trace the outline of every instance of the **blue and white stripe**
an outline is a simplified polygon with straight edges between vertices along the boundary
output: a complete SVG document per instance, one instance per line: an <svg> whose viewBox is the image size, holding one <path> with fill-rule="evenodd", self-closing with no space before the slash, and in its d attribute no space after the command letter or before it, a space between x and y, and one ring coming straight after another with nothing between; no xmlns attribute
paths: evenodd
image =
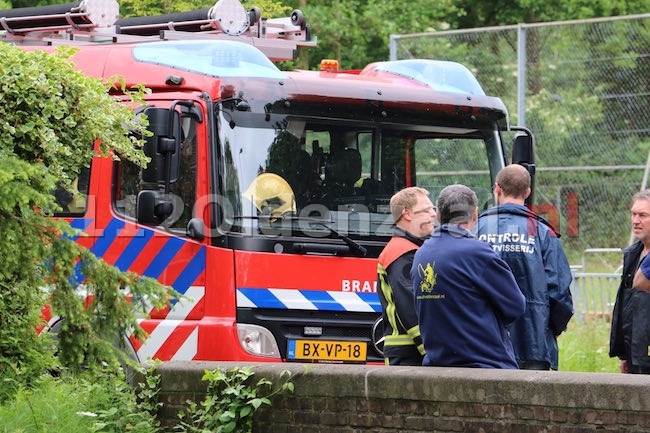
<svg viewBox="0 0 650 433"><path fill-rule="evenodd" d="M367 312L381 312L381 305L377 293L361 293L353 292L283 289L244 288L237 288L237 307L285 309L332 311Z"/></svg>

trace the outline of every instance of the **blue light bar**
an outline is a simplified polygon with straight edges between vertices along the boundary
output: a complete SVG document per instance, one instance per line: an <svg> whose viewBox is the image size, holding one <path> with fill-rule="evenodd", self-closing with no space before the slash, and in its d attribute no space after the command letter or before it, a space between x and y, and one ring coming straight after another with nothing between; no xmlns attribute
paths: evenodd
<svg viewBox="0 0 650 433"><path fill-rule="evenodd" d="M191 40L187 41L165 41L140 44L134 47L133 52L135 59L142 62L167 66L182 70L196 72L216 77L252 77L284 79L285 75L259 50L252 46L241 42L216 40Z"/></svg>
<svg viewBox="0 0 650 433"><path fill-rule="evenodd" d="M404 77L419 82L439 91L460 93L484 96L485 93L478 81L468 68L461 64L456 62L435 60L419 59L409 59L396 61L378 62L367 66L360 74L375 72L382 72Z"/></svg>

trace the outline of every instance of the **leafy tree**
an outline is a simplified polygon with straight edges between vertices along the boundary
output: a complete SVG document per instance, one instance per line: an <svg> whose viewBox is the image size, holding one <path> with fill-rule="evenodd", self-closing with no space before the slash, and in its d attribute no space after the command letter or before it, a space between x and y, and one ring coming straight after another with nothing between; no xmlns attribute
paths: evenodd
<svg viewBox="0 0 650 433"><path fill-rule="evenodd" d="M213 0L200 0L196 2L185 0L166 0L161 2L152 0L119 0L121 17L152 16L185 12L209 8L213 6L216 2ZM251 7L256 6L262 11L263 15L270 18L285 15L290 12L290 8L277 1L271 0L266 0L250 1L242 1L242 3L247 10Z"/></svg>
<svg viewBox="0 0 650 433"><path fill-rule="evenodd" d="M640 13L646 13L650 4L649 0L607 0L596 2L585 0L551 0L547 1L533 0L519 0L515 2L504 0L497 0L490 2L486 2L479 0L460 0L455 4L463 13L451 17L450 22L453 28L470 28L509 25L520 23L529 23L555 21L574 19L583 19Z"/></svg>
<svg viewBox="0 0 650 433"><path fill-rule="evenodd" d="M27 7L31 7L47 5L58 4L62 2L54 0L16 0L6 1L6 0L1 3L7 4L7 9L14 8ZM3 5L2 8L6 8Z"/></svg>
<svg viewBox="0 0 650 433"><path fill-rule="evenodd" d="M542 2L538 0L521 0L514 2L503 0L488 2L477 0L460 0L457 4L462 13L450 21L453 28L469 28L510 25L520 23L530 23L603 17L640 13L645 13L650 5L650 0L608 0L596 3L585 0L572 0L568 2L561 0L553 0ZM537 28L529 28L527 32L526 51L528 70L528 86L530 94L537 94L542 88L539 74L540 53L544 40Z"/></svg>
<svg viewBox="0 0 650 433"><path fill-rule="evenodd" d="M303 9L314 34L318 36L318 47L309 50L310 68L317 67L321 59L327 58L339 60L342 68L350 69L361 68L370 62L388 60L389 44L389 34L426 32L447 27L445 21L447 16L459 13L452 1L445 1L432 3L425 0L416 0L409 2L387 2L380 0L336 0L330 3L316 2L307 2Z"/></svg>
<svg viewBox="0 0 650 433"><path fill-rule="evenodd" d="M161 308L173 293L153 280L130 273L124 273L100 260L71 239L78 234L63 220L49 217L58 207L52 193L58 186L73 192L72 181L83 167L88 167L93 156L115 154L141 165L147 162L141 149L142 141L128 131L143 135L147 120L136 116L129 107L119 104L107 94L108 85L74 70L69 58L74 49L61 47L54 56L41 51L25 51L9 44L0 44L0 97L3 102L0 106L0 255L4 259L0 264L0 382L0 394L8 395L13 388L34 380L45 367L53 367L53 360L46 350L46 339L36 338L36 328L41 326L39 312L47 299L54 313L65 319L58 335L60 361L73 371L96 366L101 362L116 366L118 359L113 349L115 333L129 333L145 338L134 316L139 304L129 302L128 294L137 299L146 299ZM94 293L90 301L79 295L82 290ZM141 89L132 92L135 102L144 95ZM83 285L79 286L76 277L79 273L84 276Z"/></svg>
<svg viewBox="0 0 650 433"><path fill-rule="evenodd" d="M309 50L309 68L316 68L322 58L338 59L343 68L360 68L373 61L388 60L389 34L409 34L451 29L470 28L573 19L593 18L646 12L650 6L650 0L610 0L599 2L580 0L560 1L520 0L516 2L501 0L490 2L475 0L442 1L433 3L425 0L387 2L379 0L337 0L330 2L319 2L303 0L301 5L287 1L292 7L300 6L311 24L313 33L318 36L318 47ZM534 59L535 45L542 42L531 37L529 59Z"/></svg>
<svg viewBox="0 0 650 433"><path fill-rule="evenodd" d="M335 0L331 2L320 2L305 0L278 1L270 0L249 0L242 2L247 9L257 5L268 18L284 16L294 8L301 8L312 28L312 33L318 36L318 47L307 50L309 61L301 61L301 67L317 68L322 58L338 59L343 68L360 68L373 61L387 60L389 49L389 35L425 32L450 29L468 28L612 16L647 12L650 6L650 0L607 0L596 2L585 0L560 1L520 0L516 2L501 0L489 2L478 0L446 0L432 3L426 0L401 1L363 0ZM120 5L121 17L149 16L187 11L212 7L215 2L211 0L188 1L121 0ZM15 7L32 6L58 2L49 0L14 0L10 3ZM535 51L536 40L531 37L531 52Z"/></svg>

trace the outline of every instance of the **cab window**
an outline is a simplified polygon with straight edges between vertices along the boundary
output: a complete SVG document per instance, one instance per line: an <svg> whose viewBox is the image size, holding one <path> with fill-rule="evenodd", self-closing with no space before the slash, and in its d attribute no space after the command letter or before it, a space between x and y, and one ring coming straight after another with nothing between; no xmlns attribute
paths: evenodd
<svg viewBox="0 0 650 433"><path fill-rule="evenodd" d="M54 216L80 216L85 214L87 209L87 199L89 191L90 168L83 168L76 177L72 181L70 190L64 188L60 186L53 193L55 197L58 207L54 212Z"/></svg>
<svg viewBox="0 0 650 433"><path fill-rule="evenodd" d="M191 117L184 117L183 120L180 167L178 180L170 184L170 194L174 209L172 215L163 222L162 227L180 235L184 235L187 224L193 215L193 210L196 199L197 165L197 124ZM136 201L138 193L143 189L159 188L163 190L165 185L144 185L142 178L142 169L129 161L117 161L115 169L115 196L113 205L117 214L130 219L136 219Z"/></svg>

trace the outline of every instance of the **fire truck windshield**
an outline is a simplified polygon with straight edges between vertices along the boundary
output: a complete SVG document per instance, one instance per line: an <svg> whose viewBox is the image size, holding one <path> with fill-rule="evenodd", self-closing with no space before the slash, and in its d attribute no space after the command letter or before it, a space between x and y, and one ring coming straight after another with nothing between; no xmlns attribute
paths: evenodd
<svg viewBox="0 0 650 433"><path fill-rule="evenodd" d="M331 229L357 240L384 239L392 234L392 219L389 207L390 197L401 188L416 185L428 189L434 203L441 188L453 183L462 183L474 188L484 207L491 199L491 173L495 173L505 164L497 131L408 124L367 124L348 120L315 118L278 114L269 115L234 111L220 112L219 140L221 145L224 198L222 229L254 236L263 235L267 229L276 233L280 228L283 237L331 237Z"/></svg>

